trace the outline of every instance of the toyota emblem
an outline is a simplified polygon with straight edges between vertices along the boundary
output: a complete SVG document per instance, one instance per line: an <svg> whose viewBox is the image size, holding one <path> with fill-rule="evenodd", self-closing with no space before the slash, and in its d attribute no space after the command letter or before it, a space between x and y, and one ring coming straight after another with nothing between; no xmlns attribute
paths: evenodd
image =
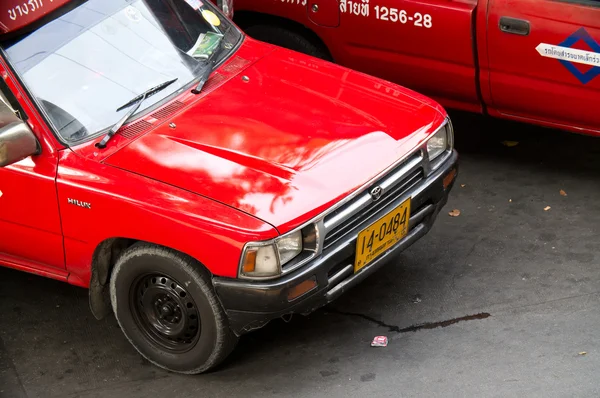
<svg viewBox="0 0 600 398"><path fill-rule="evenodd" d="M371 188L370 194L374 202L380 199L383 193L383 189L379 186L377 186L372 189Z"/></svg>

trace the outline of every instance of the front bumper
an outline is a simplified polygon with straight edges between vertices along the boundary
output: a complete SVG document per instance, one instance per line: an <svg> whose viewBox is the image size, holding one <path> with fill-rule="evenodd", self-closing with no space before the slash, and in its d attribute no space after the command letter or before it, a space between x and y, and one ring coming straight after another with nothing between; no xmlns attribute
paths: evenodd
<svg viewBox="0 0 600 398"><path fill-rule="evenodd" d="M275 280L263 281L253 281L216 277L212 280L217 294L229 319L231 329L239 335L261 327L273 319L290 314L308 314L332 301L376 271L382 266L395 254L404 250L426 234L431 228L438 214L447 201L448 195L452 188L458 171L458 154L454 150L436 170L406 192L404 192L375 214L356 226L332 247L302 267ZM407 197L411 197L411 208L416 209L410 218L408 235L357 273L353 272L356 240L359 232L404 201ZM315 278L318 286L305 294L288 302L288 292L304 281Z"/></svg>

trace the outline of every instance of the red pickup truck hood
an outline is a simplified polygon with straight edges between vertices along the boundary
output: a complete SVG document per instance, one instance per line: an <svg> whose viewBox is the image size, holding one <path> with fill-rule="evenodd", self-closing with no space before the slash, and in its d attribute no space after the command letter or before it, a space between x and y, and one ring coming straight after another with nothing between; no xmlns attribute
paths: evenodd
<svg viewBox="0 0 600 398"><path fill-rule="evenodd" d="M445 113L437 104L411 91L369 76L292 52L280 49L253 64L218 89L199 99L195 105L128 145L104 161L108 164L203 195L253 215L274 226L284 233L310 219L359 187L420 144L443 121Z"/></svg>

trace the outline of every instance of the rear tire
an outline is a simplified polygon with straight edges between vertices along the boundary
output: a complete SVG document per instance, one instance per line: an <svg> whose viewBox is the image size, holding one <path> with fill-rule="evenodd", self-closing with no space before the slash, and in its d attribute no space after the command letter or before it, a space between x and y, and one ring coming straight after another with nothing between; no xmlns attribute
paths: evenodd
<svg viewBox="0 0 600 398"><path fill-rule="evenodd" d="M329 61L333 60L324 46L319 45L310 40L303 35L294 31L278 26L276 26L258 24L247 27L245 31L248 35L255 39L302 53Z"/></svg>
<svg viewBox="0 0 600 398"><path fill-rule="evenodd" d="M110 282L111 300L115 316L126 337L142 356L155 365L173 372L189 374L196 374L208 371L223 361L232 351L238 340L230 328L225 314L212 287L208 273L195 261L187 256L170 249L143 243L133 245L120 256L113 269Z"/></svg>

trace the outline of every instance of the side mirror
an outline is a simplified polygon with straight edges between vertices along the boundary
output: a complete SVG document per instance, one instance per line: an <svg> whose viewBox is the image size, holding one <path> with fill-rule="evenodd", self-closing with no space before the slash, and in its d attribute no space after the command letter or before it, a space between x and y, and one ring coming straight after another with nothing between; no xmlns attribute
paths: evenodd
<svg viewBox="0 0 600 398"><path fill-rule="evenodd" d="M0 168L20 161L28 157L39 153L40 147L35 136L27 124L18 118L15 113L0 97Z"/></svg>

